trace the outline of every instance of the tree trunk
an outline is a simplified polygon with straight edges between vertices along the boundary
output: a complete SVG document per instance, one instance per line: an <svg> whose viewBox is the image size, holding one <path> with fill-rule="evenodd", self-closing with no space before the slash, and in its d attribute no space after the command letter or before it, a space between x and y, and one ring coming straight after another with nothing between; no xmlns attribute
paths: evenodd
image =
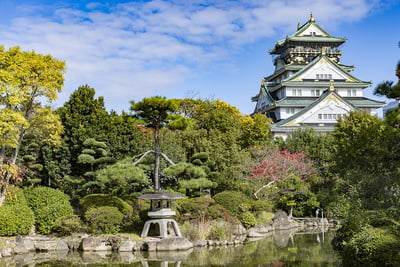
<svg viewBox="0 0 400 267"><path fill-rule="evenodd" d="M264 185L261 187L253 194L257 200L259 199L257 195L261 190L267 187L268 187L274 183L276 182L274 181L269 182L268 184Z"/></svg>
<svg viewBox="0 0 400 267"><path fill-rule="evenodd" d="M155 157L154 176L154 191L156 192L160 191L159 176L160 155L160 148L159 131L159 127L157 126L156 125L154 134L155 148Z"/></svg>

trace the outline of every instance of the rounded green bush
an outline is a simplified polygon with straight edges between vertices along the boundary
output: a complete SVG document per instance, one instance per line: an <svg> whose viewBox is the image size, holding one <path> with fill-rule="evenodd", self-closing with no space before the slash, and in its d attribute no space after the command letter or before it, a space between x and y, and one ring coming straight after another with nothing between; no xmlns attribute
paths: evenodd
<svg viewBox="0 0 400 267"><path fill-rule="evenodd" d="M27 203L26 198L25 199L24 191L20 188L13 185L9 185L7 189L6 196L4 204L5 206L18 204L25 205L26 207Z"/></svg>
<svg viewBox="0 0 400 267"><path fill-rule="evenodd" d="M24 235L28 234L31 229L33 225L35 220L33 211L29 207L25 205L19 204L3 206L0 207L0 236L10 236L19 234Z"/></svg>
<svg viewBox="0 0 400 267"><path fill-rule="evenodd" d="M126 215L132 215L133 211L133 210L132 206L120 198L106 194L92 194L86 196L80 200L80 204L84 211L86 211L92 208L100 207L105 206L110 206L115 207L122 213Z"/></svg>
<svg viewBox="0 0 400 267"><path fill-rule="evenodd" d="M254 211L262 211L271 212L273 209L273 203L268 201L260 200L255 200L251 201L251 209Z"/></svg>
<svg viewBox="0 0 400 267"><path fill-rule="evenodd" d="M240 220L243 226L247 229L252 227L256 225L257 223L257 221L254 215L250 212L245 212L240 215Z"/></svg>
<svg viewBox="0 0 400 267"><path fill-rule="evenodd" d="M214 200L208 197L202 196L203 197L199 197L183 199L176 201L176 205L177 209L181 215L181 216L185 217L182 219L198 219L204 217L207 213L209 206L214 204L215 202Z"/></svg>
<svg viewBox="0 0 400 267"><path fill-rule="evenodd" d="M75 215L69 215L67 216L61 217L56 220L54 224L53 230L59 234L64 236L66 235L70 235L74 233L81 232L85 232L85 228L79 216Z"/></svg>
<svg viewBox="0 0 400 267"><path fill-rule="evenodd" d="M71 205L69 201L69 196L65 194L59 190L47 187L35 187L25 189L25 196L28 202L29 207L32 209L35 215L36 227L37 231L43 234L48 234L52 232L52 229L56 220L61 217L71 215L73 214L73 210Z"/></svg>
<svg viewBox="0 0 400 267"><path fill-rule="evenodd" d="M243 204L247 204L249 201L245 195L243 193L235 191L225 191L215 195L213 198L216 202L217 203L221 205L225 208L230 211L232 215L238 216L242 212L241 207L243 207Z"/></svg>
<svg viewBox="0 0 400 267"><path fill-rule="evenodd" d="M92 208L86 211L84 216L86 221L90 228L90 231L95 234L114 234L119 232L124 216L116 207L106 206L101 206L103 207Z"/></svg>
<svg viewBox="0 0 400 267"><path fill-rule="evenodd" d="M400 238L387 229L381 228L366 227L360 232L354 235L345 246L342 255L344 266L382 266L382 263L385 263L385 266L400 266Z"/></svg>

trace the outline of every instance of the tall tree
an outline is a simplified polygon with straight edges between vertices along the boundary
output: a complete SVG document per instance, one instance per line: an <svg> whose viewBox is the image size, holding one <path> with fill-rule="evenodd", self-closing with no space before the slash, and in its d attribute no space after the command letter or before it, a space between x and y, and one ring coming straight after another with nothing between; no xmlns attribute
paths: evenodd
<svg viewBox="0 0 400 267"><path fill-rule="evenodd" d="M63 76L65 63L50 56L38 54L33 51L26 52L17 47L12 47L7 50L2 45L0 48L0 119L0 146L0 206L3 203L9 182L17 172L18 168L16 165L19 152L24 138L29 132L42 137L44 141L57 143L62 129L58 116L53 113L48 105L43 105L42 101L51 102L57 98L57 93L61 91L64 80Z"/></svg>
<svg viewBox="0 0 400 267"><path fill-rule="evenodd" d="M78 157L82 150L84 141L89 138L94 138L99 141L106 142L107 140L106 128L108 124L108 113L104 105L104 98L102 97L95 98L95 91L96 90L87 85L86 85L80 87L71 94L69 100L60 108L56 111L60 116L64 128L64 132L62 136L63 141L70 151L69 153L71 157L69 160L71 163L71 175L78 175L82 173L81 166L77 162Z"/></svg>
<svg viewBox="0 0 400 267"><path fill-rule="evenodd" d="M333 133L337 147L335 155L336 166L335 170L353 187L359 188L362 202L364 208L385 208L391 205L392 201L396 195L400 184L399 182L400 174L398 167L400 148L398 141L400 137L398 130L389 126L380 118L361 112L351 112L347 118L339 120Z"/></svg>
<svg viewBox="0 0 400 267"><path fill-rule="evenodd" d="M161 190L159 181L159 177L160 155L165 155L161 153L160 148L160 129L164 127L168 121L168 117L178 108L178 103L174 100L159 96L155 96L150 98L145 98L138 102L131 101L131 110L134 111L137 118L144 120L147 124L147 126L154 129L154 147L155 161L153 183L154 181L154 191L156 192Z"/></svg>

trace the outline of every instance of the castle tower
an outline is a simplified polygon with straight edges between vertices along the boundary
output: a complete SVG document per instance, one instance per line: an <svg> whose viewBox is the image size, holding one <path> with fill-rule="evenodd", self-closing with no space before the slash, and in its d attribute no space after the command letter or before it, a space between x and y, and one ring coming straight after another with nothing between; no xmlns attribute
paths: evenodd
<svg viewBox="0 0 400 267"><path fill-rule="evenodd" d="M262 113L273 120L273 125L271 129L275 137L279 136L286 138L288 134L301 127L313 127L319 132L332 131L338 119L348 114L354 110L362 110L374 115L377 108L384 106L384 102L377 101L363 97L363 90L372 84L358 79L349 73L354 70L354 66L341 64L341 52L338 47L344 43L346 39L331 36L316 23L312 13L309 20L303 25L299 24L295 33L276 43L275 47L268 52L274 57L275 70L273 74L264 78L261 83L260 92L251 100L257 103L253 113Z"/></svg>

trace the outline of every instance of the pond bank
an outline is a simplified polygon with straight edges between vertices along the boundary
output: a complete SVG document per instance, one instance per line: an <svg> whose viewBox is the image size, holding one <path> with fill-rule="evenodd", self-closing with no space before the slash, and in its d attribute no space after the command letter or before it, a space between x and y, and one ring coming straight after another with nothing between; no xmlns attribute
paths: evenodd
<svg viewBox="0 0 400 267"><path fill-rule="evenodd" d="M326 227L333 227L335 223L320 219L312 218L303 218L291 219L283 212L277 212L271 225L265 226L262 225L246 229L239 224L235 228L231 240L195 240L191 241L184 237L158 238L152 237L137 241L133 241L129 236L117 235L109 235L91 236L87 235L63 237L35 236L18 236L14 238L2 238L0 242L0 258L10 257L35 252L40 252L65 253L77 251L84 252L110 252L114 251L119 252L152 251L184 251L196 247L208 247L231 246L237 245L247 241L251 241L261 239L269 235L273 232L282 230Z"/></svg>

